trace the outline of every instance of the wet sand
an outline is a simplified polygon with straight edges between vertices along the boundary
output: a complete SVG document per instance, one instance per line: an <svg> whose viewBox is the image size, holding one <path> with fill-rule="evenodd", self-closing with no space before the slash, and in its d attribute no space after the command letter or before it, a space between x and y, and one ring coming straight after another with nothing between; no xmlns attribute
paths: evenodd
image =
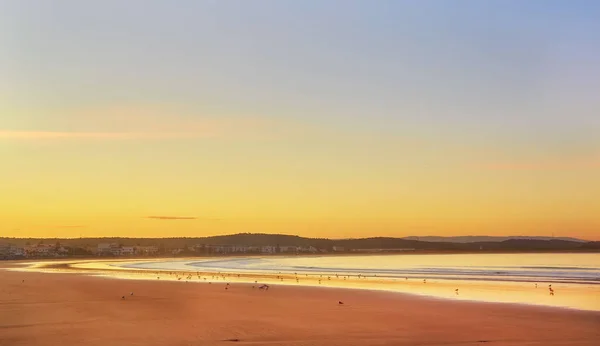
<svg viewBox="0 0 600 346"><path fill-rule="evenodd" d="M600 341L600 312L594 312L518 305L439 300L403 294L361 290L283 286L271 285L269 291L254 289L248 284L232 283L226 291L224 282L194 283L167 281L122 280L104 277L94 277L73 273L10 272L0 269L0 346L41 345L149 345L225 345L229 344L266 345L477 345L597 345Z"/></svg>
<svg viewBox="0 0 600 346"><path fill-rule="evenodd" d="M107 259L102 260L63 260L32 262L19 269L27 271L90 273L137 280L156 280L158 276L162 280L178 280L249 283L253 283L257 280L264 283L283 285L382 290L454 300L530 304L586 310L600 311L600 284L575 284L557 281L522 282L518 281L465 280L445 280L436 278L410 277L401 278L379 277L372 275L366 276L362 274L347 275L340 273L324 273L312 272L296 273L290 272L256 271L222 272L201 270L207 268L195 267L179 268L173 269L141 268L130 265L146 262L168 264L169 259L137 260ZM550 294L549 286L557 294ZM198 258L185 261L198 262Z"/></svg>

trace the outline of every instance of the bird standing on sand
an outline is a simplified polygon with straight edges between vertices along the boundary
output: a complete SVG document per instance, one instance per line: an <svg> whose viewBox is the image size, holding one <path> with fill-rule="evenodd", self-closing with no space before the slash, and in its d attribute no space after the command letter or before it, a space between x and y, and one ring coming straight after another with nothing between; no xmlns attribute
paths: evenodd
<svg viewBox="0 0 600 346"><path fill-rule="evenodd" d="M455 289L455 294L458 295L459 295L459 289L457 289L459 288Z"/></svg>

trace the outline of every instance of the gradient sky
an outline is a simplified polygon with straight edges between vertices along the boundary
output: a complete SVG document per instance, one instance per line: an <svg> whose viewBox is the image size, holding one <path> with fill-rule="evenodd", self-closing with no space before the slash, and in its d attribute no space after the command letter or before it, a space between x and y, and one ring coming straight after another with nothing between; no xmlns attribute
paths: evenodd
<svg viewBox="0 0 600 346"><path fill-rule="evenodd" d="M57 237L102 236L198 236L242 232L271 232L327 237L435 235L553 235L600 239L600 1L501 0L497 1L282 1L84 1L0 0L0 236Z"/></svg>

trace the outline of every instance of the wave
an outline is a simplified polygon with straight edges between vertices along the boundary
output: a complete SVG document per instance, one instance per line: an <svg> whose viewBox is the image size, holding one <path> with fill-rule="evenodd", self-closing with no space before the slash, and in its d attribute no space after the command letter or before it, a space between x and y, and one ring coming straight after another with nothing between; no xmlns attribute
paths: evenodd
<svg viewBox="0 0 600 346"><path fill-rule="evenodd" d="M585 266L539 266L535 265L493 266L423 266L399 264L397 268L366 268L358 266L348 266L341 262L337 266L315 265L315 259L308 265L296 264L293 258L223 258L198 261L161 261L130 264L126 267L153 269L191 271L238 272L267 273L292 273L372 277L394 280L408 278L451 280L525 282L555 282L600 285L600 268Z"/></svg>

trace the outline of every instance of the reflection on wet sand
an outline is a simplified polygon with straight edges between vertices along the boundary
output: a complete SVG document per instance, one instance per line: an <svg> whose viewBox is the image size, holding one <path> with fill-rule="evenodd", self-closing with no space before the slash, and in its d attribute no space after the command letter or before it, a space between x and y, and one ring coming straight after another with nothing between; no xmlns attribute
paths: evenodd
<svg viewBox="0 0 600 346"><path fill-rule="evenodd" d="M132 268L131 264L168 262L173 260L152 259L131 261L112 260L62 261L34 262L30 263L18 270L63 273L84 273L89 275L108 276L121 279L177 281L184 283L237 283L279 285L293 285L393 291L448 299L531 304L600 311L600 285L561 283L557 284L503 281L451 280L414 278L416 277L393 278L362 274L329 273L267 272L242 272L202 270L193 271L172 269L168 270L136 268Z"/></svg>

